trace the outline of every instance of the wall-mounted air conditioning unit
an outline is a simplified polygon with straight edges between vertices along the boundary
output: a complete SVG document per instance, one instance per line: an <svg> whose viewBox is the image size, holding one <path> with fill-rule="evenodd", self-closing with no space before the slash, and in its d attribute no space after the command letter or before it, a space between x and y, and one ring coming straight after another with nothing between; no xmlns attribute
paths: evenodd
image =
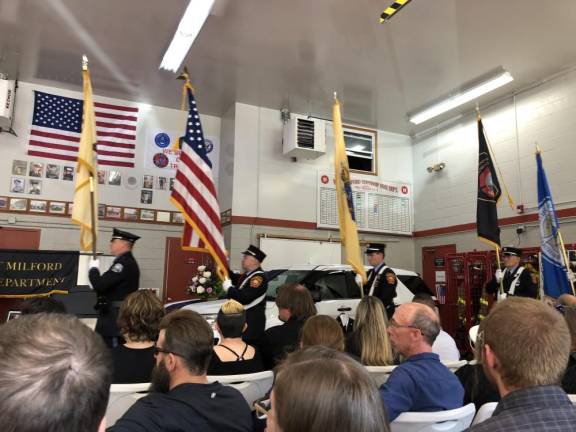
<svg viewBox="0 0 576 432"><path fill-rule="evenodd" d="M0 79L0 130L4 129L7 130L11 128L14 113L15 95L16 82L12 80Z"/></svg>
<svg viewBox="0 0 576 432"><path fill-rule="evenodd" d="M288 156L307 159L314 159L326 153L326 122L323 120L292 114L290 119L286 123L284 127L283 138L283 153Z"/></svg>

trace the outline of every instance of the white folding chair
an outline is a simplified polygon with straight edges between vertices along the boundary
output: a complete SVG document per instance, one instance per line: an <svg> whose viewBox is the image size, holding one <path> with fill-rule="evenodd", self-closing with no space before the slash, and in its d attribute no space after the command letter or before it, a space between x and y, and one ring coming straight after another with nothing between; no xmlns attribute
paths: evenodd
<svg viewBox="0 0 576 432"><path fill-rule="evenodd" d="M269 392L272 386L274 376L272 371L265 371L256 373L241 375L212 376L208 376L208 382L216 382L233 387L240 391L250 407L252 409L254 402L263 397Z"/></svg>
<svg viewBox="0 0 576 432"><path fill-rule="evenodd" d="M91 329L94 330L95 330L96 325L97 321L97 318L79 318L80 321Z"/></svg>
<svg viewBox="0 0 576 432"><path fill-rule="evenodd" d="M572 404L576 405L576 394L568 394L568 396L570 400L572 403Z"/></svg>
<svg viewBox="0 0 576 432"><path fill-rule="evenodd" d="M498 404L497 402L490 402L482 405L478 410L471 425L475 425L484 421L492 417L493 413L495 410Z"/></svg>
<svg viewBox="0 0 576 432"><path fill-rule="evenodd" d="M458 361L450 361L442 362L445 366L453 372L455 372L460 368L464 366L469 363L465 360L462 360Z"/></svg>
<svg viewBox="0 0 576 432"><path fill-rule="evenodd" d="M107 427L114 425L119 418L123 416L130 407L139 399L145 396L150 387L150 383L138 383L136 384L112 384L110 388L110 396L106 412L106 421Z"/></svg>
<svg viewBox="0 0 576 432"><path fill-rule="evenodd" d="M465 406L457 409L437 412L408 412L400 414L391 424L391 432L460 432L469 428L475 415L475 408L474 404L469 404Z"/></svg>
<svg viewBox="0 0 576 432"><path fill-rule="evenodd" d="M378 387L379 387L386 382L390 374L397 366L364 366L369 373L372 378L376 383Z"/></svg>

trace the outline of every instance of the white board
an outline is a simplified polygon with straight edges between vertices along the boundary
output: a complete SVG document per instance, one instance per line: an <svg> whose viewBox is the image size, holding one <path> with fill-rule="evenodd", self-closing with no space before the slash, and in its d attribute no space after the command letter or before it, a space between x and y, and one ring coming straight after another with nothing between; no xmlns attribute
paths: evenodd
<svg viewBox="0 0 576 432"><path fill-rule="evenodd" d="M342 261L341 244L337 242L319 241L271 238L262 237L260 240L260 247L267 255L264 265L265 269L275 269L286 268L295 265L315 265L340 264Z"/></svg>

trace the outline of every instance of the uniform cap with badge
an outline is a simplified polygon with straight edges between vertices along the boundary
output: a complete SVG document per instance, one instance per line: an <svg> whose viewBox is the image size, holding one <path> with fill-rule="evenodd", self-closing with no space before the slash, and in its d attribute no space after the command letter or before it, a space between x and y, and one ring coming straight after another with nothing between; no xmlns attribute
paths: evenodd
<svg viewBox="0 0 576 432"><path fill-rule="evenodd" d="M519 248L514 247L510 246L507 246L502 248L502 254L504 255L513 256L522 257L522 250Z"/></svg>
<svg viewBox="0 0 576 432"><path fill-rule="evenodd" d="M377 253L381 253L383 254L385 253L386 245L381 243L370 243L366 249L365 254Z"/></svg>
<svg viewBox="0 0 576 432"><path fill-rule="evenodd" d="M137 241L140 237L136 235L129 232L125 231L115 228L113 228L113 232L112 236L111 241L118 239L127 241L133 244Z"/></svg>
<svg viewBox="0 0 576 432"><path fill-rule="evenodd" d="M253 245L249 245L249 246L246 250L241 253L244 255L248 255L253 257L259 261L260 263L263 262L267 255L261 250L257 247Z"/></svg>

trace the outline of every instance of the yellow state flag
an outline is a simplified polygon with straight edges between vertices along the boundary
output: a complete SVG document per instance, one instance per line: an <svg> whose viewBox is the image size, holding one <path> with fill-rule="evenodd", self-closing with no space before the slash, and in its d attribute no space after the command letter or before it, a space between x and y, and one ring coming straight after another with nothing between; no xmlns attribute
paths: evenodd
<svg viewBox="0 0 576 432"><path fill-rule="evenodd" d="M96 212L97 206L97 198L95 177L97 173L97 162L95 150L96 139L96 128L91 81L86 59L83 68L83 117L76 172L76 184L73 205L72 222L80 226L80 245L82 251L89 251L96 246L97 218Z"/></svg>
<svg viewBox="0 0 576 432"><path fill-rule="evenodd" d="M338 208L341 241L345 250L346 261L362 279L363 283L367 282L367 278L362 258L354 212L353 196L351 187L350 174L344 139L339 100L335 97L333 108L333 122L335 149L334 156L336 192Z"/></svg>

